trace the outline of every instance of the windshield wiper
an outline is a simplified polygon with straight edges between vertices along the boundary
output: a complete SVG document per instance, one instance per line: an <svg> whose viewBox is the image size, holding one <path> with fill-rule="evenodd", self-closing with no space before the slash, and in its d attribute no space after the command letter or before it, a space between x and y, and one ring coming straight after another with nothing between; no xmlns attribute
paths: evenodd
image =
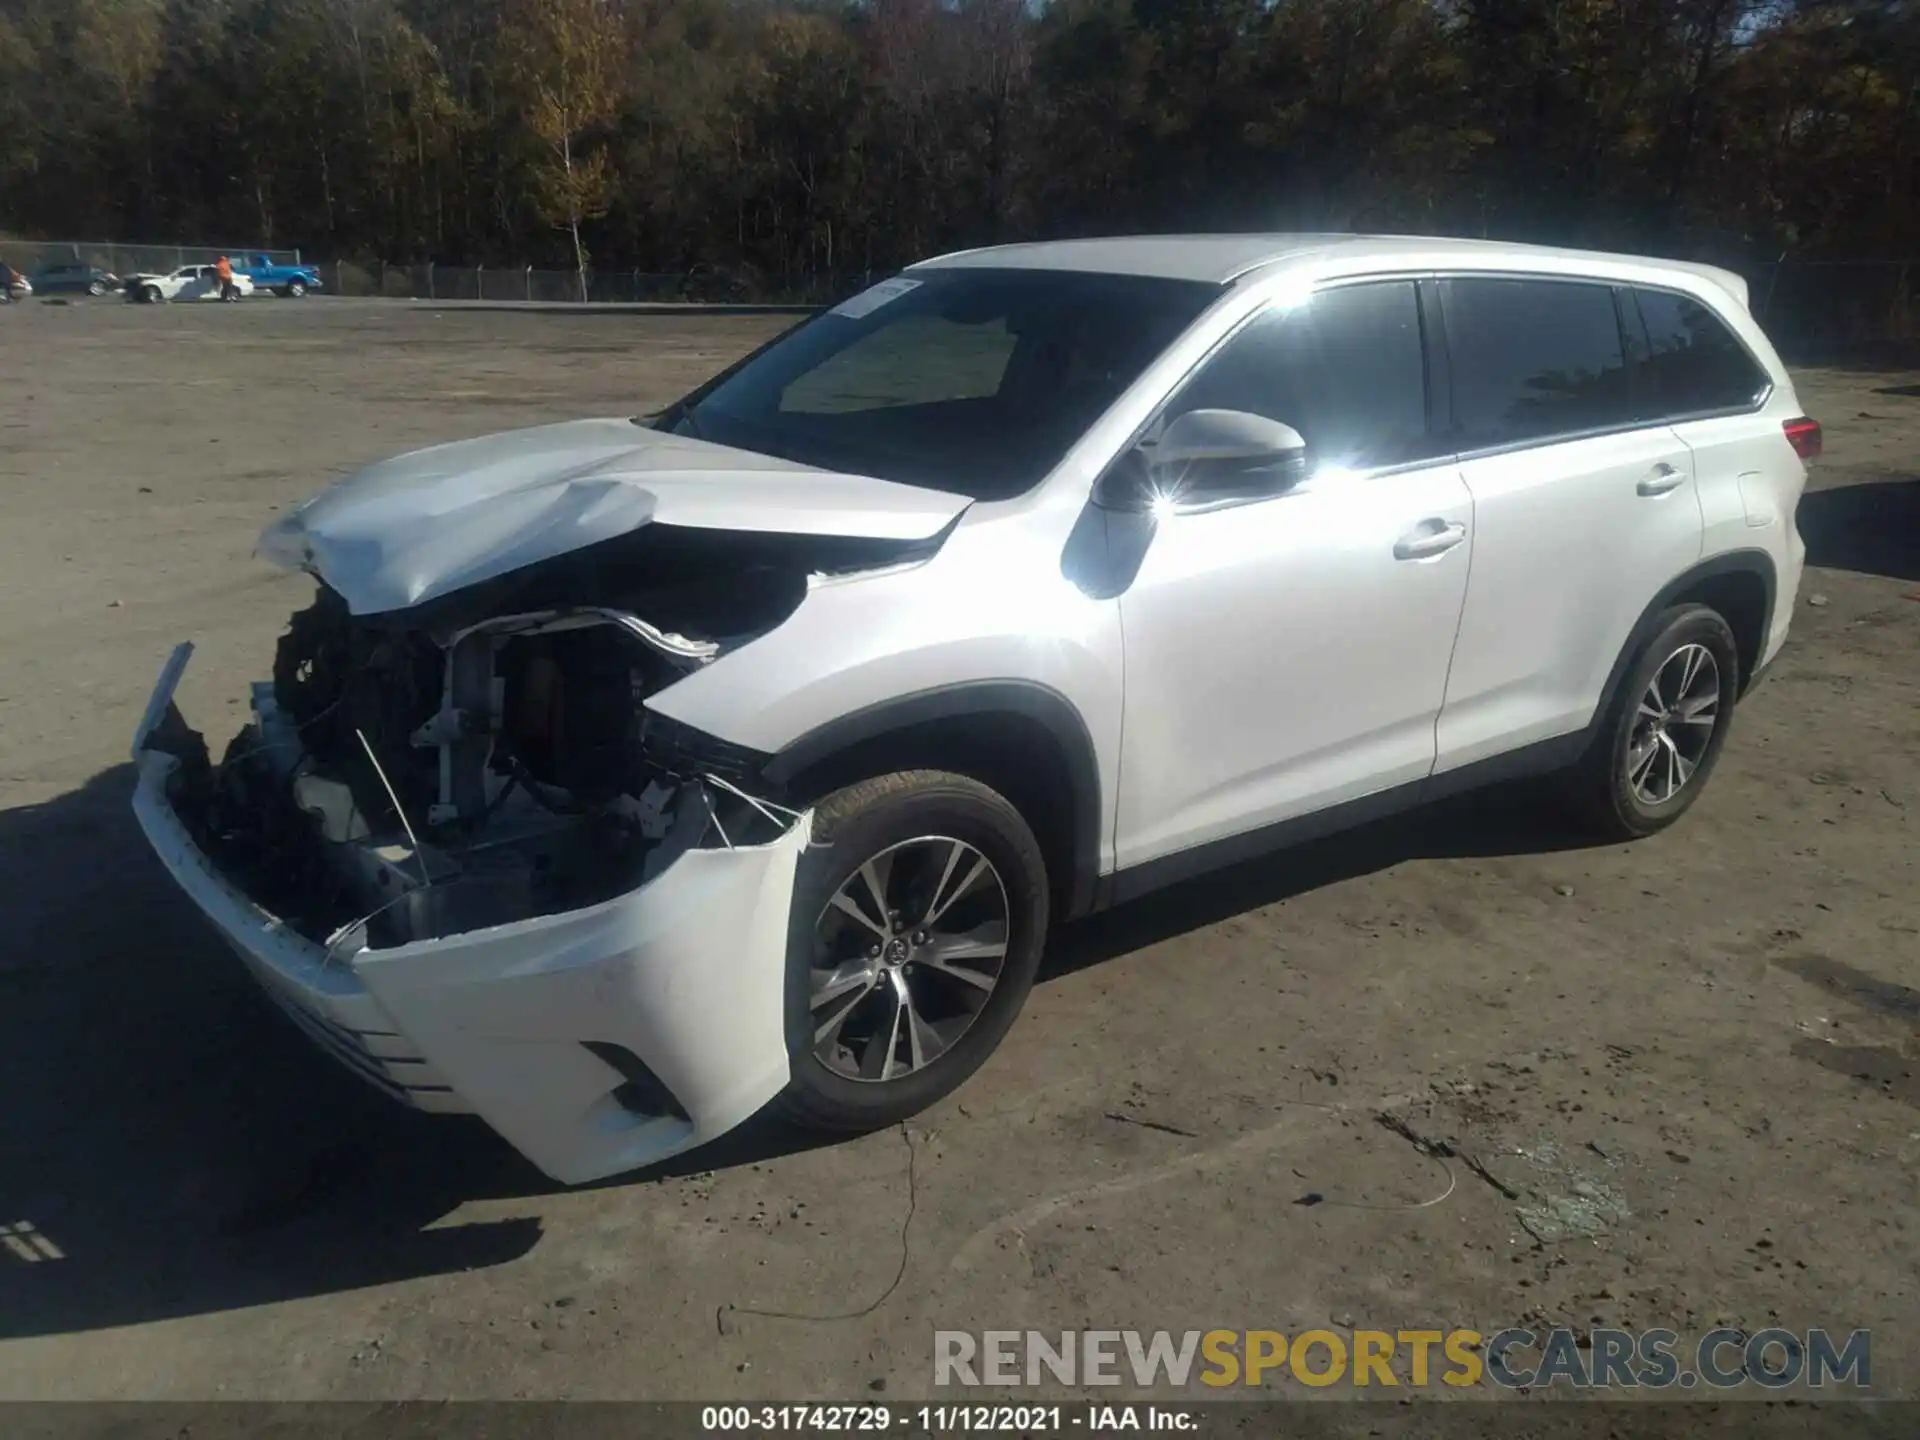
<svg viewBox="0 0 1920 1440"><path fill-rule="evenodd" d="M676 402L663 410L650 415L636 417L632 423L674 434L684 434L696 439L705 439L691 407L682 402Z"/></svg>

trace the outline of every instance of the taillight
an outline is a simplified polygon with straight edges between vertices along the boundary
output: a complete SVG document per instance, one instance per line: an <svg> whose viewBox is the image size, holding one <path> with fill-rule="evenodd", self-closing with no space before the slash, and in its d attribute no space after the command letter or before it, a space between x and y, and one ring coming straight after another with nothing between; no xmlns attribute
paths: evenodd
<svg viewBox="0 0 1920 1440"><path fill-rule="evenodd" d="M1819 422L1808 417L1803 416L1783 422L1783 430L1786 438L1798 456L1804 461L1818 457L1822 452L1822 431Z"/></svg>

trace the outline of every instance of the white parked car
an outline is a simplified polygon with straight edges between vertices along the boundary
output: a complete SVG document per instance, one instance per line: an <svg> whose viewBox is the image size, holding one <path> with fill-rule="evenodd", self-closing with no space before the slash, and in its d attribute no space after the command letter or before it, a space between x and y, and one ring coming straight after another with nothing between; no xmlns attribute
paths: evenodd
<svg viewBox="0 0 1920 1440"><path fill-rule="evenodd" d="M221 286L216 267L210 264L185 265L168 274L136 274L125 279L124 288L129 300L145 303L157 303L162 301L217 300L221 299ZM254 286L249 278L236 272L232 280L240 296L252 295Z"/></svg>
<svg viewBox="0 0 1920 1440"><path fill-rule="evenodd" d="M476 1111L551 1176L574 1183L657 1160L724 1132L771 1102L810 1126L856 1131L916 1112L969 1076L999 1043L1028 994L1050 926L1218 865L1499 777L1559 771L1604 836L1640 837L1671 824L1699 797L1739 700L1784 642L1803 562L1794 513L1819 436L1732 274L1698 265L1479 242L1335 235L1110 239L990 249L931 259L802 324L653 418L583 420L442 446L372 466L269 527L262 553L320 579L319 601L294 618L245 728L218 765L170 703L191 646L175 651L135 738L138 816L164 863L296 1023L363 1077L424 1109Z"/></svg>

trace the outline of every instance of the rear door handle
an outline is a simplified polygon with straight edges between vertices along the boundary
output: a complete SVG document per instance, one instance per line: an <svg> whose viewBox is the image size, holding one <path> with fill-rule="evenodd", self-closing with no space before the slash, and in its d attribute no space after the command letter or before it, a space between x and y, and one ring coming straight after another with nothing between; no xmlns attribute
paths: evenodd
<svg viewBox="0 0 1920 1440"><path fill-rule="evenodd" d="M1654 466L1654 470L1637 484L1637 493L1645 498L1667 494L1682 485L1687 479L1687 474L1664 462Z"/></svg>
<svg viewBox="0 0 1920 1440"><path fill-rule="evenodd" d="M1392 549L1395 558L1401 560L1416 560L1429 558L1442 554L1460 544L1466 538L1466 527L1462 524L1428 520L1399 540Z"/></svg>

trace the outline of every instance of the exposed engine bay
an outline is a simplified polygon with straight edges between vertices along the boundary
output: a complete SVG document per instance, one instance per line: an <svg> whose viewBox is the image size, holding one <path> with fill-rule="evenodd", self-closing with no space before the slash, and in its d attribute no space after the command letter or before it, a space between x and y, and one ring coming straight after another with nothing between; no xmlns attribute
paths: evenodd
<svg viewBox="0 0 1920 1440"><path fill-rule="evenodd" d="M655 525L409 609L360 616L326 583L279 640L271 682L253 686L251 719L214 766L204 741L173 714L152 739L181 760L168 797L202 849L258 902L298 933L342 954L384 949L592 905L644 884L687 848L762 845L789 828L797 813L762 791L765 757L699 733L644 708L646 697L787 619L818 580L919 561L945 537L920 542L690 530Z"/></svg>
<svg viewBox="0 0 1920 1440"><path fill-rule="evenodd" d="M345 953L403 945L594 904L643 884L673 857L692 846L761 844L790 825L794 813L750 794L754 758L645 712L641 702L711 651L614 609L554 609L484 621L443 637L358 621L325 589L314 606L295 615L277 650L273 681L254 686L252 720L230 743L218 768L189 744L171 798L207 853L258 901L297 932ZM157 737L180 754L179 737Z"/></svg>
<svg viewBox="0 0 1920 1440"><path fill-rule="evenodd" d="M357 618L330 588L292 618L276 652L272 682L253 686L252 717L214 767L201 740L176 722L155 737L182 759L170 798L204 850L261 904L298 933L342 953L389 948L586 906L643 885L686 848L764 844L790 826L797 813L756 791L762 758L645 710L645 698L791 612L824 562L887 563L894 553L827 556L818 542L776 564L719 576L722 602L679 589L655 594L652 609L683 625L700 612L733 632L688 638L623 609L575 602L595 566L533 571L451 606ZM474 620L477 609L532 604Z"/></svg>

